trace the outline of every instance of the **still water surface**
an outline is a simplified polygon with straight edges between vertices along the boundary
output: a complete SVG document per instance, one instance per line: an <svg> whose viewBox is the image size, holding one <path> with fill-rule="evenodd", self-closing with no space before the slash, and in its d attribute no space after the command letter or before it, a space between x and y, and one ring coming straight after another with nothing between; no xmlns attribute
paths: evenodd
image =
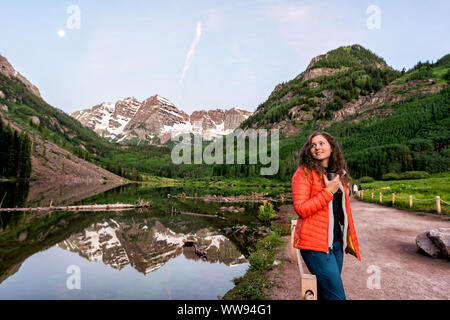
<svg viewBox="0 0 450 320"><path fill-rule="evenodd" d="M246 225L254 229L260 225L256 218L257 203L233 203L207 202L196 199L168 199L167 194L175 195L183 192L188 195L220 194L220 191L197 188L160 188L128 184L84 200L77 203L134 203L137 199L150 200L152 205L151 209L116 212L53 212L49 214L9 213L1 215L0 227L0 299L218 299L234 286L232 279L243 275L248 267L248 247L242 237L230 237L224 230L235 225ZM227 211L225 220L214 217L198 217L170 214L172 208L183 211L214 215L222 208L232 206L241 210ZM197 255L192 247L184 247L185 240L197 242L199 248L206 253L206 258Z"/></svg>

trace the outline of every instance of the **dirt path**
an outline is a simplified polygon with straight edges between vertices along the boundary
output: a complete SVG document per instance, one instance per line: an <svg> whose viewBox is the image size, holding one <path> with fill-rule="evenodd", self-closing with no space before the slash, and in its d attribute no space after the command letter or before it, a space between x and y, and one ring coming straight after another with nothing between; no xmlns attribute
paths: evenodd
<svg viewBox="0 0 450 320"><path fill-rule="evenodd" d="M450 220L446 218L399 210L351 199L351 206L355 225L360 246L361 262L350 255L345 254L342 275L347 299L354 300L362 299L366 300L381 299L395 300L416 299L450 299L450 262L443 259L434 259L418 253L415 241L416 236L423 231L440 227L450 227ZM277 282L277 286L268 293L270 299L299 299L299 275L297 265L290 263L290 248L288 242L286 246L280 249L279 256L282 263L269 272L268 278ZM280 216L286 216L290 213L294 218L297 217L292 206L283 206L280 210ZM380 288L376 289L376 283L369 281L375 277L374 269L379 270ZM375 288L369 289L371 283L375 284ZM289 242L290 237L284 237Z"/></svg>

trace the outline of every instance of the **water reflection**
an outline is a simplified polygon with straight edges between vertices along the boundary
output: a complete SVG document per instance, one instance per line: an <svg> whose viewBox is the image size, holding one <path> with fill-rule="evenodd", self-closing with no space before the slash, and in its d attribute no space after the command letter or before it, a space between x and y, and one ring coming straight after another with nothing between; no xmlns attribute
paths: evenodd
<svg viewBox="0 0 450 320"><path fill-rule="evenodd" d="M0 184L0 203L2 208L27 207L42 207L51 205L66 205L106 191L117 187L121 182L111 182L99 183L95 181L91 183L82 182L60 183L56 185L45 181L43 182L36 181L28 182L16 182L2 181Z"/></svg>
<svg viewBox="0 0 450 320"><path fill-rule="evenodd" d="M160 220L153 218L146 219L118 217L114 219L106 219L101 222L95 223L81 232L72 235L65 240L57 244L60 248L77 253L90 261L101 261L115 269L120 270L129 265L144 274L148 274L160 268L169 260L182 254L188 259L199 260L192 247L184 247L183 239L196 242L201 250L205 252L209 263L221 262L229 266L243 263L247 261L242 253L238 251L229 239L210 228L204 226L186 233L173 231L187 226L187 222L180 219L173 219L168 226L163 224Z"/></svg>
<svg viewBox="0 0 450 320"><path fill-rule="evenodd" d="M62 181L58 183L49 183L45 181L34 181L30 183L30 190L26 202L28 207L40 207L49 206L51 202L53 206L62 205L68 205L72 203L96 194L100 194L108 190L115 188L122 183L119 181L106 181L101 183L97 181L67 182Z"/></svg>
<svg viewBox="0 0 450 320"><path fill-rule="evenodd" d="M196 199L185 199L167 198L168 193L174 195L182 193L201 196L210 194L239 195L232 190L224 192L206 188L160 187L130 184L116 188L74 203L133 203L139 199L152 201L150 209L115 212L21 212L0 213L0 298L60 299L129 298L167 299L173 297L177 299L214 299L232 288L232 279L245 273L248 264L246 259L252 246L249 235L262 237L258 230L260 224L256 217L258 203L233 203L207 202ZM79 292L65 290L66 268L70 264L80 265L85 283L89 283L90 287ZM205 262L195 253L192 247L183 247L183 240L195 241L208 258ZM187 216L170 214L173 207L180 211L210 214L210 217ZM225 211L225 220L213 216L222 208L232 205L242 210ZM235 225L247 225L251 233L225 232ZM201 289L196 286L199 281L202 285Z"/></svg>
<svg viewBox="0 0 450 320"><path fill-rule="evenodd" d="M26 207L26 201L29 191L29 182L0 182L0 207L5 208L22 207Z"/></svg>

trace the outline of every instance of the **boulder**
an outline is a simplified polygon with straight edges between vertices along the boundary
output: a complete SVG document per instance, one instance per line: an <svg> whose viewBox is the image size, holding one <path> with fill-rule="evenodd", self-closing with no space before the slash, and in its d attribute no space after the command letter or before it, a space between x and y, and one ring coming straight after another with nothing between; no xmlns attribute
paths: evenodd
<svg viewBox="0 0 450 320"><path fill-rule="evenodd" d="M420 233L416 238L416 243L419 252L425 254L434 258L437 258L439 255L439 250L434 244L428 237L427 235L427 231Z"/></svg>
<svg viewBox="0 0 450 320"><path fill-rule="evenodd" d="M416 243L419 252L435 258L442 257L440 258L450 259L450 228L439 228L436 229L425 231L419 234L416 238Z"/></svg>
<svg viewBox="0 0 450 320"><path fill-rule="evenodd" d="M32 116L31 119L32 123L37 126L39 126L40 122L40 119L36 116Z"/></svg>
<svg viewBox="0 0 450 320"><path fill-rule="evenodd" d="M439 250L442 257L448 259L450 256L450 228L437 228L439 229L435 229L428 231L427 235L428 237L434 244Z"/></svg>

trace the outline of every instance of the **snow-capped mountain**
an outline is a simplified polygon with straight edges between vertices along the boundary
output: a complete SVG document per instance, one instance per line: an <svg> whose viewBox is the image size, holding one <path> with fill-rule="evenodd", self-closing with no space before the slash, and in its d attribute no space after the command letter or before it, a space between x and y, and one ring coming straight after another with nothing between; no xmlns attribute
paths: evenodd
<svg viewBox="0 0 450 320"><path fill-rule="evenodd" d="M165 143L173 136L184 133L193 133L202 134L204 140L213 140L217 137L231 133L235 129L253 113L237 108L226 110L219 109L206 111L207 110L194 111L190 116L178 108L167 99L159 95L155 95L141 102L133 97L126 98L115 103L105 102L88 109L74 112L70 115L80 121L82 125L90 128L102 136L116 142L123 143L149 143L154 144Z"/></svg>

